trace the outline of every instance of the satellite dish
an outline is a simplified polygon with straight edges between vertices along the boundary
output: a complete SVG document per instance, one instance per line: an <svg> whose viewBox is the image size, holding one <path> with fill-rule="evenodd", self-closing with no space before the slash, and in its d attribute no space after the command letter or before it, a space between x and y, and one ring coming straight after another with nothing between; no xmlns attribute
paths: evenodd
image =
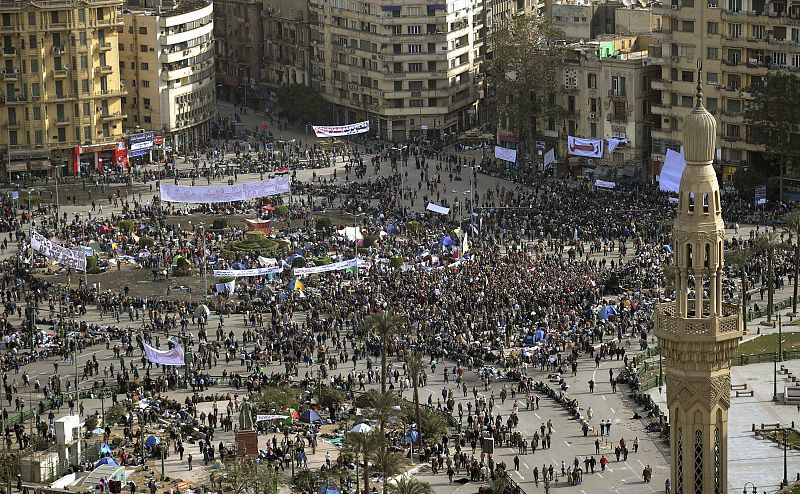
<svg viewBox="0 0 800 494"><path fill-rule="evenodd" d="M645 0L639 0L640 5L643 7L647 7L648 5L647 1Z"/></svg>
<svg viewBox="0 0 800 494"><path fill-rule="evenodd" d="M633 5L634 1L632 0L623 0L623 2L624 6L629 7Z"/></svg>

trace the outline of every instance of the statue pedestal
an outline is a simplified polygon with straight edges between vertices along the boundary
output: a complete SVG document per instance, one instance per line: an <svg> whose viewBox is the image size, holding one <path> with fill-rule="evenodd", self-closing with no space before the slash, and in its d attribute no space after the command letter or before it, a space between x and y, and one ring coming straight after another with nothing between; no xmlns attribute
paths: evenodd
<svg viewBox="0 0 800 494"><path fill-rule="evenodd" d="M237 452L238 455L254 458L259 456L257 434L255 430L238 430L235 435Z"/></svg>

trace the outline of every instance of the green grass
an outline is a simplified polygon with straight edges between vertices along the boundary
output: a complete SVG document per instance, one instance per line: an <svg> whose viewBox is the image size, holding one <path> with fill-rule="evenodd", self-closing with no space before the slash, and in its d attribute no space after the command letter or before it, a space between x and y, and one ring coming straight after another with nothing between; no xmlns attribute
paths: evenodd
<svg viewBox="0 0 800 494"><path fill-rule="evenodd" d="M740 344L736 352L735 357L742 355L764 354L773 353L778 351L778 333L764 335L757 337ZM800 350L800 332L784 332L782 335L784 341L782 350L790 352Z"/></svg>

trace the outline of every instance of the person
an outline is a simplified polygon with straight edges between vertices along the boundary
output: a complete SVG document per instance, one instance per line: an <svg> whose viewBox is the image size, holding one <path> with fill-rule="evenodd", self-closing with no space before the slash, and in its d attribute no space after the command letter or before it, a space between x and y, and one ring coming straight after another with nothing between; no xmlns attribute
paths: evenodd
<svg viewBox="0 0 800 494"><path fill-rule="evenodd" d="M192 466L193 460L192 454L189 454L187 459L188 465L188 470L190 471L192 470Z"/></svg>
<svg viewBox="0 0 800 494"><path fill-rule="evenodd" d="M606 466L608 464L608 460L605 455L602 455L600 461L601 468L601 472L605 472Z"/></svg>
<svg viewBox="0 0 800 494"><path fill-rule="evenodd" d="M669 478L665 480L665 494L670 494L671 482Z"/></svg>
<svg viewBox="0 0 800 494"><path fill-rule="evenodd" d="M634 453L636 453L638 452L639 444L639 440L637 435L634 439L633 443L633 447Z"/></svg>

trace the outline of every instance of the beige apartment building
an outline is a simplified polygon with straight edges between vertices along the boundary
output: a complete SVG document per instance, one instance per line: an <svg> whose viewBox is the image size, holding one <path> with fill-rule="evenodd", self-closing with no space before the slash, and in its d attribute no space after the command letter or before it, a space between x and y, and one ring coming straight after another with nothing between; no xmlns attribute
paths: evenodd
<svg viewBox="0 0 800 494"><path fill-rule="evenodd" d="M51 163L62 167L61 174L74 174L118 164L125 154L122 125L125 115L121 100L125 93L119 78L118 31L122 26L121 0L87 0L80 2L68 0L52 0L45 2L1 0L0 5L0 35L3 43L2 80L0 119L0 148L4 150L3 168L5 177L15 180L29 173L36 175L52 173Z"/></svg>
<svg viewBox="0 0 800 494"><path fill-rule="evenodd" d="M308 1L301 0L216 0L215 5L216 75L219 86L218 98L262 111L273 106L276 99L275 90L283 85L292 84L311 85L311 56L312 50L309 19Z"/></svg>
<svg viewBox="0 0 800 494"><path fill-rule="evenodd" d="M793 0L670 0L658 9L663 18L660 46L651 51L654 60L662 66L662 77L653 84L661 93L661 103L652 110L661 120L661 128L653 133L653 159L661 164L668 148L680 151L682 122L691 110L697 82L697 61L702 59L705 106L719 121L716 157L724 182L729 182L737 168L762 161L763 147L753 144L752 138L757 129L747 128L743 117L748 98L746 90L753 80L776 70L800 72L800 2Z"/></svg>
<svg viewBox="0 0 800 494"><path fill-rule="evenodd" d="M120 38L120 71L128 93L122 100L127 117L123 123L127 135L139 136L146 132L156 139L136 139L136 143L128 142L132 160L142 155L152 159L151 148L180 153L187 152L207 143L211 137L211 124L215 111L215 88L213 3L205 0L184 0L170 5L158 3L144 8L134 1L127 2L124 17L124 28Z"/></svg>
<svg viewBox="0 0 800 494"><path fill-rule="evenodd" d="M660 76L660 68L648 63L648 51L642 49L648 38L606 36L592 42L570 45L574 55L565 65L561 90L558 95L560 105L565 111L565 120L562 128L554 121L545 122L542 126L547 148L557 146L557 156L569 157L560 161L569 163L573 172L578 173L576 169L590 164L586 158L568 156L566 139L568 135L585 138L602 139L614 138L622 141L613 153L604 153L603 158L592 160L591 166L601 168L595 172L607 178L620 179L647 178L653 123L651 107L659 102L659 93L651 88L652 81ZM629 47L625 49L613 48L622 46Z"/></svg>
<svg viewBox="0 0 800 494"><path fill-rule="evenodd" d="M480 0L449 0L445 3L421 3L417 0L388 0L366 1L342 0L315 0L309 4L313 47L312 84L332 105L333 118L339 124L370 120L370 131L385 139L399 141L420 136L429 137L460 132L475 125L477 105L483 85L481 70L483 35L484 6Z"/></svg>

